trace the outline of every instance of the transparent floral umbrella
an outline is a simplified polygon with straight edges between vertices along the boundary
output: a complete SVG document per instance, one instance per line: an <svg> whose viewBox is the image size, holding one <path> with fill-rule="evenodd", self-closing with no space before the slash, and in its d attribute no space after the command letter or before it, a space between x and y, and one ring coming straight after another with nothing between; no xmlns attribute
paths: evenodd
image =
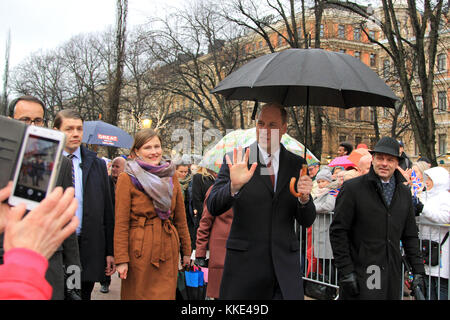
<svg viewBox="0 0 450 320"><path fill-rule="evenodd" d="M222 164L225 154L240 146L244 148L249 146L256 141L256 127L244 130L241 129L232 131L226 135L215 145L204 154L203 158L199 164L199 166L204 167L218 173ZM305 148L303 144L285 133L282 137L281 142L287 150L293 152L293 153L303 157ZM306 160L308 164L320 161L308 149L306 155Z"/></svg>

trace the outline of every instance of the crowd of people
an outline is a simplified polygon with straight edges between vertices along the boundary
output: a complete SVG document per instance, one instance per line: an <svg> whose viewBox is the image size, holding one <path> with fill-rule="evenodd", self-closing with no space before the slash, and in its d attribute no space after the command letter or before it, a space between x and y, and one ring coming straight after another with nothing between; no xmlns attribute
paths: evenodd
<svg viewBox="0 0 450 320"><path fill-rule="evenodd" d="M430 299L448 299L449 241L445 241L447 229L430 225L420 227L421 238L440 242L442 250L438 265L424 265L416 220L440 224L450 224L449 172L443 167L431 167L428 160L411 162L402 149L403 144L391 138L382 138L371 151L364 143L354 147L348 142L340 143L336 156L349 158L350 164L343 166L330 166L319 162L307 164L305 159L288 151L279 141L287 129L287 112L280 104L267 103L258 111L256 126L256 142L245 148L237 145L232 153L226 154L219 173L190 162L176 162L166 158L160 134L152 129L142 129L136 133L130 153L105 162L82 144L83 120L77 111L67 109L60 111L51 127L66 133L65 155L58 179L58 188L23 220L19 219L26 210L22 207L11 208L3 203L0 208L0 232L5 231L1 246L4 250L4 264L0 266L0 297L7 298L89 300L95 283L101 282L101 292L107 293L111 275L117 272L121 280L121 299L176 299L179 271L194 265L208 268L207 298L215 299L304 299L304 294L298 228L312 228L315 235L313 244L315 257L324 262L324 274L339 273L340 299L399 299L402 251L412 268L414 276L413 285L431 289ZM10 116L20 121L44 125L45 107L37 98L24 96L14 100L10 106ZM372 265L380 266L380 286L373 289L366 286L369 275L366 268ZM32 223L43 219L54 240L30 241L41 232ZM80 287L67 285L74 265L81 270ZM0 201L8 199L11 185L0 190ZM25 273L37 281L24 282L16 277ZM289 183L292 177L296 178L294 194ZM52 224L45 215L48 211L57 223Z"/></svg>

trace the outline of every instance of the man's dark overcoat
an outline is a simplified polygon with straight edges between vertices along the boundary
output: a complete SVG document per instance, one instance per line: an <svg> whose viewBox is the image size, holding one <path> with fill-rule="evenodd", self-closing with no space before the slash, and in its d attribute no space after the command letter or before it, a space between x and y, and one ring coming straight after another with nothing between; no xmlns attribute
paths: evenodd
<svg viewBox="0 0 450 320"><path fill-rule="evenodd" d="M114 212L111 196L110 185L105 162L101 159L93 152L82 146L81 148L83 191L83 213L81 235L79 239L80 253L82 269L82 281L100 282L104 278L106 263L106 256L113 256Z"/></svg>
<svg viewBox="0 0 450 320"><path fill-rule="evenodd" d="M302 164L306 163L304 159L286 150L284 146L280 145L279 169L275 194L268 174L261 174L261 170L267 169L260 163L258 146L256 142L250 146L250 155L249 168L253 162L257 161L258 165L254 174L247 184L232 198L230 191L230 184L229 169L226 164L225 159L207 202L208 211L213 215L220 215L232 207L234 212L234 216L228 240L226 245L227 249L223 275L220 292L220 299L272 299L274 295L274 287L277 280L284 299L303 299L303 285L300 262L299 239L295 236L294 225L295 218L303 227L309 227L314 221L316 214L312 199L304 206L289 192L289 183L292 176L298 178Z"/></svg>
<svg viewBox="0 0 450 320"><path fill-rule="evenodd" d="M389 300L401 298L402 263L400 249L400 241L401 241L407 257L416 274L424 272L424 268L419 248L418 232L413 209L410 189L403 184L404 179L398 170L395 170L396 187L389 208L385 202L380 179L371 168L368 174L346 181L340 191L336 201L334 218L330 227L330 240L336 265L341 275L356 271L361 295L352 298L367 300L367 299L384 299ZM342 289L341 296L345 299L351 299ZM377 274L381 275L377 283Z"/></svg>

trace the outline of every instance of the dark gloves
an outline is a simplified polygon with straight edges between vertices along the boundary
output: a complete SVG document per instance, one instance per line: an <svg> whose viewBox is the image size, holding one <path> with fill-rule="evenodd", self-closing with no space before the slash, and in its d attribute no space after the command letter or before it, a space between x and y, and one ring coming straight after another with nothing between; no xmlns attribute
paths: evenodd
<svg viewBox="0 0 450 320"><path fill-rule="evenodd" d="M426 287L424 275L420 274L414 274L412 284L412 290L413 290L417 287L421 289L424 293L425 289L425 285Z"/></svg>
<svg viewBox="0 0 450 320"><path fill-rule="evenodd" d="M411 291L411 295L415 297L416 300L426 300L425 295L426 290L425 275L423 274L415 274L414 273L412 282L410 287Z"/></svg>
<svg viewBox="0 0 450 320"><path fill-rule="evenodd" d="M422 211L424 206L417 197L413 197L413 204L414 208L415 216L419 216Z"/></svg>
<svg viewBox="0 0 450 320"><path fill-rule="evenodd" d="M194 264L199 267L208 267L208 264L206 258L202 257L199 257L194 260Z"/></svg>
<svg viewBox="0 0 450 320"><path fill-rule="evenodd" d="M339 282L340 288L341 286L347 295L354 296L359 295L359 287L357 279L356 273L352 272L348 274L343 276L342 276Z"/></svg>

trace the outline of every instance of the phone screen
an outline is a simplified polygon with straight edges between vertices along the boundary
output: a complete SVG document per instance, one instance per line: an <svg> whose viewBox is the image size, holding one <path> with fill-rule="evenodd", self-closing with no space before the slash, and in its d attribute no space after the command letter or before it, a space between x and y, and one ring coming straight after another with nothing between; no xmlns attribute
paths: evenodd
<svg viewBox="0 0 450 320"><path fill-rule="evenodd" d="M13 195L19 197L39 202L45 198L50 178L54 165L58 148L59 141L30 134L28 137L15 190Z"/></svg>

